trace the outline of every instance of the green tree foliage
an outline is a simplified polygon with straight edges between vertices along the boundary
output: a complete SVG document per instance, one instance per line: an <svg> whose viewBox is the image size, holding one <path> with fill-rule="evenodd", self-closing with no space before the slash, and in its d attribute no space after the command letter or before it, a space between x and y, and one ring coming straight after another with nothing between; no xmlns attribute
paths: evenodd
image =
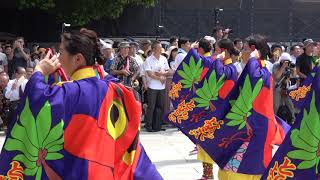
<svg viewBox="0 0 320 180"><path fill-rule="evenodd" d="M38 8L42 10L48 11L50 13L55 14L60 21L69 22L78 25L84 25L92 20L96 20L104 17L115 18L119 17L123 11L125 7L135 5L139 5L147 7L154 6L156 0L66 0L18 0L18 7L21 9L34 8Z"/></svg>

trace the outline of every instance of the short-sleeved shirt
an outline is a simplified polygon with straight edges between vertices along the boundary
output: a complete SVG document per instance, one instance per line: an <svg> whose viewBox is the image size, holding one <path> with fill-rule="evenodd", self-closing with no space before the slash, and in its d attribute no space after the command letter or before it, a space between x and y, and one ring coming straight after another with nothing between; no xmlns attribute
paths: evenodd
<svg viewBox="0 0 320 180"><path fill-rule="evenodd" d="M113 62L113 58L109 58L111 59L106 59L104 66L103 66L105 71L110 74L110 68Z"/></svg>
<svg viewBox="0 0 320 180"><path fill-rule="evenodd" d="M307 76L311 73L312 69L312 56L309 56L304 53L298 57L296 61L296 65L298 69L299 68L301 73L305 74Z"/></svg>
<svg viewBox="0 0 320 180"><path fill-rule="evenodd" d="M119 54L118 56L114 58L112 63L110 67L110 71L113 70L122 70L126 69L127 65L127 62L129 62L129 70L131 73L129 76L119 75L116 76L119 80L123 82L123 84L127 86L131 86L131 78L132 78L134 74L138 73L139 69L139 67L135 59L129 56L125 57L127 58L122 58Z"/></svg>
<svg viewBox="0 0 320 180"><path fill-rule="evenodd" d="M151 56L147 58L144 65L145 71L157 72L165 70L169 70L169 67L167 59L163 56L161 54L160 59L158 59L153 55L151 55ZM157 90L161 90L165 89L165 84L162 84L161 81L150 78L149 78L148 82L148 86L150 89Z"/></svg>
<svg viewBox="0 0 320 180"><path fill-rule="evenodd" d="M14 50L13 63L13 69L16 69L18 67L22 67L27 68L28 63L27 62L23 56L21 51L17 49ZM30 54L30 50L25 48L24 51L26 54Z"/></svg>
<svg viewBox="0 0 320 180"><path fill-rule="evenodd" d="M0 52L0 72L4 71L4 66L7 66L8 65L7 56L3 53Z"/></svg>
<svg viewBox="0 0 320 180"><path fill-rule="evenodd" d="M178 53L175 58L175 67L173 68L177 69L181 63L187 55L187 52L180 48L178 49Z"/></svg>

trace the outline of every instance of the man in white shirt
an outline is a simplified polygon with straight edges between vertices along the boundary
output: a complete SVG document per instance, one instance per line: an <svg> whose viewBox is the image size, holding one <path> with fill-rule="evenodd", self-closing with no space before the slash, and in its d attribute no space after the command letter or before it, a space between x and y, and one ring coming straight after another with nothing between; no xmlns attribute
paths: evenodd
<svg viewBox="0 0 320 180"><path fill-rule="evenodd" d="M191 48L191 44L189 39L185 38L180 38L178 42L179 50L178 48L178 53L175 59L175 65L174 69L177 69L178 68L180 64L187 55L187 54Z"/></svg>
<svg viewBox="0 0 320 180"><path fill-rule="evenodd" d="M28 81L25 77L26 77L26 70L22 67L17 67L15 73L15 79L9 81L6 89L5 96L8 99L12 102L16 102L19 101L24 91L26 85Z"/></svg>
<svg viewBox="0 0 320 180"><path fill-rule="evenodd" d="M166 58L161 55L161 49L162 47L160 41L156 41L152 44L152 48L153 54L146 59L144 66L145 71L148 77L148 92L147 90L148 98L148 107L147 112L145 118L145 123L146 121L145 127L147 131L152 132L160 131L162 123L162 117L164 109L164 102L166 94L165 87L166 80L166 76L170 76L171 72L169 72L169 66Z"/></svg>

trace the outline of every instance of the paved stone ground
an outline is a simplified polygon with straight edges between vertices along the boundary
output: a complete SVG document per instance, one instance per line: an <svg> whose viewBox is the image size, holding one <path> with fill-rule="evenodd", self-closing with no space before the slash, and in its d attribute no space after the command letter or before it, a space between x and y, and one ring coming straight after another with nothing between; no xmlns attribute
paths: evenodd
<svg viewBox="0 0 320 180"><path fill-rule="evenodd" d="M196 155L189 156L189 152L195 148L194 144L180 132L176 129L171 128L166 131L158 132L155 133L141 132L141 141L149 157L156 166L158 170L161 174L165 180L192 180L199 179L202 174L202 164L196 159ZM216 166L214 170L216 176L218 170ZM218 179L217 177L214 179Z"/></svg>

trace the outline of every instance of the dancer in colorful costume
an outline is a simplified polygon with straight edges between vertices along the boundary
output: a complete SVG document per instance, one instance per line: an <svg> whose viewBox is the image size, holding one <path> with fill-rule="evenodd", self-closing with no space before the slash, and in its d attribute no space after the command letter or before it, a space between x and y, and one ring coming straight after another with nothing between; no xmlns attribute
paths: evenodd
<svg viewBox="0 0 320 180"><path fill-rule="evenodd" d="M215 86L209 87L204 86L209 82L203 81L203 87L196 93L201 96L182 100L180 106L173 112L169 114L168 119L175 125L195 143L200 145L219 166L222 170L219 171L219 179L259 179L268 165L272 157L272 145L281 143L289 127L281 121L277 121L273 112L272 79L268 70L266 69L264 60L269 52L269 48L265 39L260 36L255 36L250 39L249 44L255 57L250 59L235 86L233 87L235 81L225 81L224 86L229 88L219 90L218 97L211 100L212 96L207 97L203 90L214 92L219 86L219 82L211 80ZM177 71L177 77L173 80L177 84L186 82L181 72ZM175 94L179 97L186 95L185 91L183 88ZM197 110L196 106L204 107L212 111ZM186 65L191 60L189 55L184 62ZM204 97L210 100L205 102ZM232 85L232 91L229 90ZM198 115L204 114L203 117Z"/></svg>
<svg viewBox="0 0 320 180"><path fill-rule="evenodd" d="M292 179L300 180L303 179L313 180L320 179L320 169L319 165L320 157L319 149L320 139L320 66L315 66L307 79L305 79L301 87L296 90L291 92L291 96L295 99L301 102L298 107L302 108L294 123L290 131L274 156L268 168L262 178L263 180Z"/></svg>
<svg viewBox="0 0 320 180"><path fill-rule="evenodd" d="M235 66L233 66L230 53L233 47L232 41L224 39L220 43L224 51L225 57L215 60L211 60L210 49L209 49L202 45L206 40L199 41L199 54L194 51L193 49L189 51L187 57L177 70L173 78L173 85L169 95L173 102L175 108L174 111L168 114L168 120L176 126L180 128L185 134L190 136L191 130L193 131L193 135L204 140L204 135L200 135L199 133L202 129L195 130L194 126L202 126L204 119L201 123L199 120L215 112L220 113L220 117L222 117L224 109L228 107L228 94L235 85L237 78L237 74ZM206 151L201 148L202 143L198 143L198 159L203 162L203 175L202 179L209 179L213 178L212 169L213 160L207 155ZM215 120L207 120L211 122Z"/></svg>
<svg viewBox="0 0 320 180"><path fill-rule="evenodd" d="M108 179L112 180L147 179L162 179L146 154L139 140L139 131L141 108L132 90L111 81L109 77L103 78L101 71L97 79L97 73L94 69L95 63L100 57L100 51L97 41L96 32L81 28L80 32L72 34L66 33L62 35L62 41L60 47L60 57L54 56L49 59L49 54L40 62L25 88L25 94L14 120L14 126L10 129L0 156L0 179L49 179L53 180L66 179ZM50 86L46 81L46 76L56 71L61 65L67 76L71 80Z"/></svg>

